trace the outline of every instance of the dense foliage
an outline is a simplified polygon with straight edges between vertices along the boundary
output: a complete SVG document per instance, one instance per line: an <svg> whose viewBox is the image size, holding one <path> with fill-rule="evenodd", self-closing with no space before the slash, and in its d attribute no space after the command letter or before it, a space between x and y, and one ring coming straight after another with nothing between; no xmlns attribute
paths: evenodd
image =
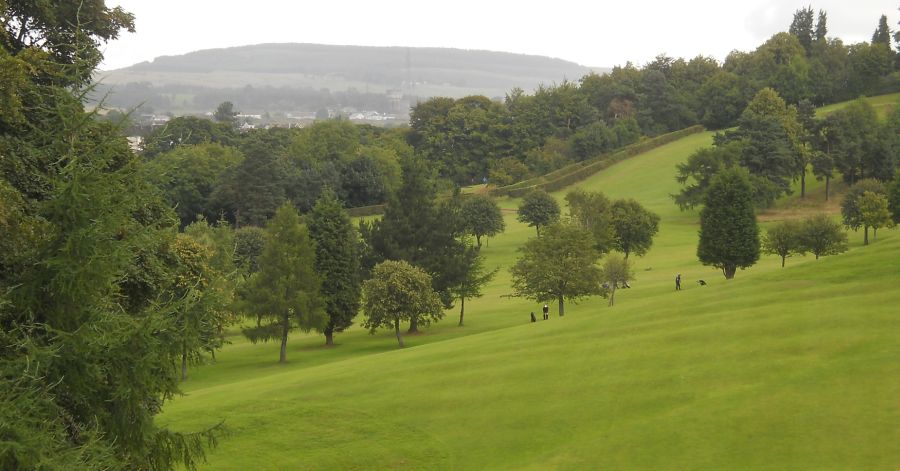
<svg viewBox="0 0 900 471"><path fill-rule="evenodd" d="M737 269L750 267L758 260L760 253L760 244L757 224L751 197L751 188L749 176L743 169L729 169L721 172L713 178L705 197L704 206L700 213L699 242L697 252L699 260L705 265L709 265L722 270L727 280L733 278Z"/></svg>

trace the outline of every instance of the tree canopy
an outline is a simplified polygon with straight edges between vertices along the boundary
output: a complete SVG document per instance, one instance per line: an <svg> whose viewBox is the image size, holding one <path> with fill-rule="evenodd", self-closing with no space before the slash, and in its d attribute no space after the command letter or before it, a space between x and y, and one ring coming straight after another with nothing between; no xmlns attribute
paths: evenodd
<svg viewBox="0 0 900 471"><path fill-rule="evenodd" d="M564 299L575 300L600 293L600 269L595 265L600 256L594 247L594 240L590 232L576 224L559 222L548 227L544 235L530 239L519 250L520 256L510 271L512 275L514 295L528 298L540 302L556 300L558 304L559 314L564 315Z"/></svg>
<svg viewBox="0 0 900 471"><path fill-rule="evenodd" d="M703 208L700 213L700 223L699 242L697 253L701 263L721 269L727 280L733 278L737 268L746 268L755 264L759 257L760 246L758 228L751 198L751 188L748 173L742 169L731 169L720 172L712 181L706 195Z"/></svg>

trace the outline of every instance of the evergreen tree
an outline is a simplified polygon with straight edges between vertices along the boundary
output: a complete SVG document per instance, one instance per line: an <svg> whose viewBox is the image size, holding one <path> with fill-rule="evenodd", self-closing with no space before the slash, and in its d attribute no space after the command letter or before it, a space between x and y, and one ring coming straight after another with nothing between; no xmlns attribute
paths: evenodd
<svg viewBox="0 0 900 471"><path fill-rule="evenodd" d="M888 24L886 15L881 15L878 25L874 33L871 41L873 45L883 45L890 49L891 45L891 32Z"/></svg>
<svg viewBox="0 0 900 471"><path fill-rule="evenodd" d="M333 334L344 330L349 327L359 310L360 300L360 285L357 235L346 212L342 208L340 202L332 191L326 190L319 199L309 217L308 223L310 235L315 243L316 249L315 269L322 278L322 293L325 303L325 310L329 319L323 330L326 338L326 345L333 345Z"/></svg>
<svg viewBox="0 0 900 471"><path fill-rule="evenodd" d="M462 273L461 265L463 246L458 237L462 235L464 228L460 215L458 200L454 199L442 208L435 201L435 191L432 172L423 159L409 155L402 161L403 182L397 192L391 196L383 217L361 232L369 249L365 258L372 264L387 260L404 260L426 271L430 276L434 289L439 295L446 308L453 307L453 298L450 289L458 280ZM418 332L418 320L413 316L409 332ZM362 267L371 270L372 266Z"/></svg>
<svg viewBox="0 0 900 471"><path fill-rule="evenodd" d="M739 134L746 142L742 150L741 163L751 174L765 178L775 186L776 192L773 198L790 192L790 180L798 174L795 149L798 126L795 113L790 112L782 98L772 89L767 88L760 91L748 105L739 121L740 128Z"/></svg>
<svg viewBox="0 0 900 471"><path fill-rule="evenodd" d="M301 225L299 215L290 203L284 203L267 225L265 247L259 259L259 271L251 276L239 289L240 299L238 306L242 312L265 322L242 330L243 334L252 342L280 341L279 363L287 362L287 343L289 333L297 327L306 333L312 329L321 330L325 327L327 320L322 308L324 304L320 294L322 281L315 269L315 249L306 228Z"/></svg>
<svg viewBox="0 0 900 471"><path fill-rule="evenodd" d="M789 34L796 36L808 55L810 55L814 31L813 32L814 14L812 7L806 7L795 11L793 20L789 28Z"/></svg>
<svg viewBox="0 0 900 471"><path fill-rule="evenodd" d="M144 164L130 150L121 130L84 110L85 88L102 56L98 46L133 26L133 17L120 8L107 8L102 1L78 2L3 2L0 30L0 230L0 431L0 469L171 469L180 465L193 470L203 458L205 447L215 444L217 426L195 434L170 431L153 420L167 401L179 393L177 365L184 353L172 312L181 312L189 303L178 296L172 280L155 276L166 272L163 262L167 250L175 243L176 217L150 185ZM138 272L153 278L139 290L133 275ZM158 271L145 271L141 265L147 261L160 266Z"/></svg>
<svg viewBox="0 0 900 471"><path fill-rule="evenodd" d="M697 253L701 263L721 269L726 279L733 279L736 269L751 267L759 259L760 245L757 224L752 202L752 189L747 172L742 169L729 169L721 172L713 179L705 197L704 206L700 214L699 243Z"/></svg>
<svg viewBox="0 0 900 471"><path fill-rule="evenodd" d="M263 226L285 200L284 179L286 173L283 162L276 156L273 147L258 136L252 136L240 148L246 157L237 165L229 169L222 177L222 182L216 189L212 197L218 205L238 227L245 225Z"/></svg>

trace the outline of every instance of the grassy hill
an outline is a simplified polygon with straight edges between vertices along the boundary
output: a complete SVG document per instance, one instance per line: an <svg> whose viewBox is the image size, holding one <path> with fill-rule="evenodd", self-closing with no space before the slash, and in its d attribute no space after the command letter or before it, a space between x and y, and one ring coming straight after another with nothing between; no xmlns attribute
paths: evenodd
<svg viewBox="0 0 900 471"><path fill-rule="evenodd" d="M711 133L693 135L614 165L577 185L615 198L632 197L662 216L661 229L648 256L637 259L634 288L617 292L615 308L599 297L567 308L567 316L531 324L527 317L540 307L525 300L503 297L511 291L507 268L516 260L516 248L535 233L506 212L507 232L487 242L488 266L503 267L483 298L467 302L466 327L456 327L455 312L422 335L405 339L410 347L399 351L390 331L371 336L356 327L336 338L336 348L324 349L322 336L296 336L289 342L288 365L277 365L277 345L251 345L236 335L214 365L194 369L184 387L187 395L168 404L159 422L186 432L223 420L232 432L210 456L210 469L685 469L896 469L900 460L900 330L896 307L900 302L900 234L882 229L876 242L863 248L860 234L850 233L851 252L818 260L808 257L794 258L781 270L778 257L768 256L727 283L721 273L696 262L697 213L679 211L668 195L678 190L673 168L699 146L711 144ZM767 218L792 217L797 207L787 200ZM673 278L681 272L686 290L675 293ZM500 206L514 209L519 201L504 198ZM809 198L822 198L812 183ZM710 283L702 289L694 282L701 277Z"/></svg>

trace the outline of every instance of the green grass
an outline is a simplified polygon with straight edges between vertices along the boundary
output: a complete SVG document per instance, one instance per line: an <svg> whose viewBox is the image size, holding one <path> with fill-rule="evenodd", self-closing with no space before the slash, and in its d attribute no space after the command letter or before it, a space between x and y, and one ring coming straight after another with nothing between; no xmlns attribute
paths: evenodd
<svg viewBox="0 0 900 471"><path fill-rule="evenodd" d="M889 113L900 103L900 93L893 93L895 94L882 95L863 98L871 105L882 118ZM818 117L823 117L845 107L850 102L843 102L834 104L819 108L816 113Z"/></svg>
<svg viewBox="0 0 900 471"><path fill-rule="evenodd" d="M213 365L193 369L184 389L187 395L168 404L158 422L175 430L190 431L224 420L231 433L209 457L209 469L752 469L897 469L900 460L900 325L897 315L900 298L900 234L882 229L876 242L862 248L860 234L851 233L851 252L818 260L808 257L791 258L782 270L777 256L768 256L727 283L719 272L696 262L697 212L680 212L668 196L678 190L673 168L698 147L711 144L711 133L690 136L618 164L576 185L614 198L633 197L662 217L661 229L649 254L637 260L634 288L617 292L615 308L598 297L567 307L567 317L531 324L527 315L540 307L526 300L503 297L510 292L509 268L519 246L535 232L506 211L507 232L486 242L487 265L503 267L482 298L467 302L466 327L456 327L456 311L421 335L407 338L408 348L399 350L390 331L371 336L357 327L336 337L337 347L324 349L322 336L300 335L290 338L287 365L277 365L278 345L252 345L235 335ZM682 273L686 290L673 292L674 274ZM500 207L513 210L519 200L503 199ZM694 282L701 277L710 283L702 289ZM813 184L810 199L821 197Z"/></svg>

